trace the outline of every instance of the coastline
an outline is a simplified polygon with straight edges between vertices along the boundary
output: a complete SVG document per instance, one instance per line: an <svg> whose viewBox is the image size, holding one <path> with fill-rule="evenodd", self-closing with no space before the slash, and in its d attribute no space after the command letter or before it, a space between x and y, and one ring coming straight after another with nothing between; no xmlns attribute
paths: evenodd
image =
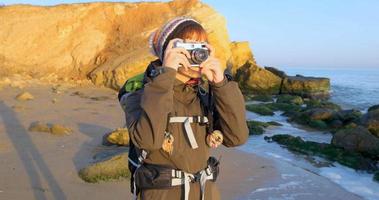
<svg viewBox="0 0 379 200"><path fill-rule="evenodd" d="M0 109L1 113L0 136L0 165L0 199L123 199L130 196L129 189L129 181L125 179L93 184L82 181L77 174L79 169L86 166L92 162L92 157L105 150L111 152L112 148L101 145L102 137L105 133L123 125L124 117L114 90L90 86L62 88L61 93L53 93L51 85L35 85L30 87L22 89L7 87L0 90ZM221 173L217 183L223 199L262 199L291 197L293 199L319 199L320 197L328 199L362 199L344 190L339 186L325 178L291 165L285 164L250 153L246 153L234 148L230 149L223 148L216 149L213 153L218 159L221 154ZM39 121L51 123L60 123L68 126L73 129L73 134L65 136L56 136L46 133L28 131L29 125L35 121ZM13 98L22 91L27 91L34 95L34 100L21 102ZM304 185L300 182L311 180Z"/></svg>

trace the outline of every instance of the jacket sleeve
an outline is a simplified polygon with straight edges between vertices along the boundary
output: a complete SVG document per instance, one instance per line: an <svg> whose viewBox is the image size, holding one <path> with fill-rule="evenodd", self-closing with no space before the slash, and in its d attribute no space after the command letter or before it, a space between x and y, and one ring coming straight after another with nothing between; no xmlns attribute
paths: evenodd
<svg viewBox="0 0 379 200"><path fill-rule="evenodd" d="M166 128L167 121L167 117L173 106L173 88L176 72L173 68L164 67L165 71L156 77L150 82L145 84L143 91L131 93L126 99L126 109L125 107L126 124L129 131L130 137L134 145L141 149L148 150L156 150L161 148L164 138L164 132Z"/></svg>
<svg viewBox="0 0 379 200"><path fill-rule="evenodd" d="M225 76L224 80L219 83L213 84L209 84L211 85L215 101L215 107L218 114L218 117L215 122L215 129L219 128L222 133L223 133L224 137L223 145L230 147L238 146L243 144L247 141L248 135L248 129L246 121L245 104L243 96L238 86L238 84L234 81L229 81Z"/></svg>

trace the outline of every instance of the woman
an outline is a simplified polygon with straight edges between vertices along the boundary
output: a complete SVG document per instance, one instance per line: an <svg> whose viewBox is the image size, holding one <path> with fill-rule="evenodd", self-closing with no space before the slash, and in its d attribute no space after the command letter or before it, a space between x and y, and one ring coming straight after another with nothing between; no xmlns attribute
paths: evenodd
<svg viewBox="0 0 379 200"><path fill-rule="evenodd" d="M216 148L221 142L224 146L231 147L241 145L247 140L248 132L245 116L245 107L243 97L237 83L229 79L224 75L220 62L215 56L215 49L207 43L206 46L210 53L208 59L201 63L199 67L191 67L189 60L191 56L186 49L174 46L176 42L207 42L207 34L201 25L195 20L189 17L179 17L170 21L152 34L150 44L152 51L159 59L150 63L146 72L144 88L132 93L126 97L125 104L126 119L132 143L138 148L147 152L142 165L136 172L136 183L140 183L140 199L147 199L220 199L219 192L214 182L216 173L211 174L205 173L210 165L209 152L211 147ZM170 179L172 186L161 188L144 187L144 183L149 186L162 180L154 180L149 183L145 177L154 172L160 172L152 178L163 177L162 168L171 170L180 174ZM208 88L211 92L215 111L210 110L211 105L205 106L200 97L204 94L203 88ZM201 76L206 76L208 86L203 83ZM174 185L174 178L180 180ZM215 172L214 167L210 171Z"/></svg>

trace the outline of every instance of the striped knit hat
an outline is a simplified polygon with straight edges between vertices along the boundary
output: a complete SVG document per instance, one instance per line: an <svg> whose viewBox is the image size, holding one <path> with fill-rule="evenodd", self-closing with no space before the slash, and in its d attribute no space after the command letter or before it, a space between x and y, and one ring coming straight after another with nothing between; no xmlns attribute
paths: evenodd
<svg viewBox="0 0 379 200"><path fill-rule="evenodd" d="M177 17L171 20L164 25L160 28L159 28L150 35L149 41L149 45L151 52L152 53L158 57L162 62L163 60L164 52L170 40L174 39L173 37L178 31L182 30L189 25L196 24L201 26L201 24L193 18L185 16L180 16L182 17Z"/></svg>

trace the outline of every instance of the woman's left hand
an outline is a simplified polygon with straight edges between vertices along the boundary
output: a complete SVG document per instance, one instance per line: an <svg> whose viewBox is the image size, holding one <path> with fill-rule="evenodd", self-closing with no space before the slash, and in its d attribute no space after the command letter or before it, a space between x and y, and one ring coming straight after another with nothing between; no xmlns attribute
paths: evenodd
<svg viewBox="0 0 379 200"><path fill-rule="evenodd" d="M207 48L210 50L210 54L207 60L200 64L201 72L203 74L207 77L208 80L214 83L218 83L224 80L224 75L223 70L222 70L220 61L215 56L215 50L210 44L206 44Z"/></svg>

